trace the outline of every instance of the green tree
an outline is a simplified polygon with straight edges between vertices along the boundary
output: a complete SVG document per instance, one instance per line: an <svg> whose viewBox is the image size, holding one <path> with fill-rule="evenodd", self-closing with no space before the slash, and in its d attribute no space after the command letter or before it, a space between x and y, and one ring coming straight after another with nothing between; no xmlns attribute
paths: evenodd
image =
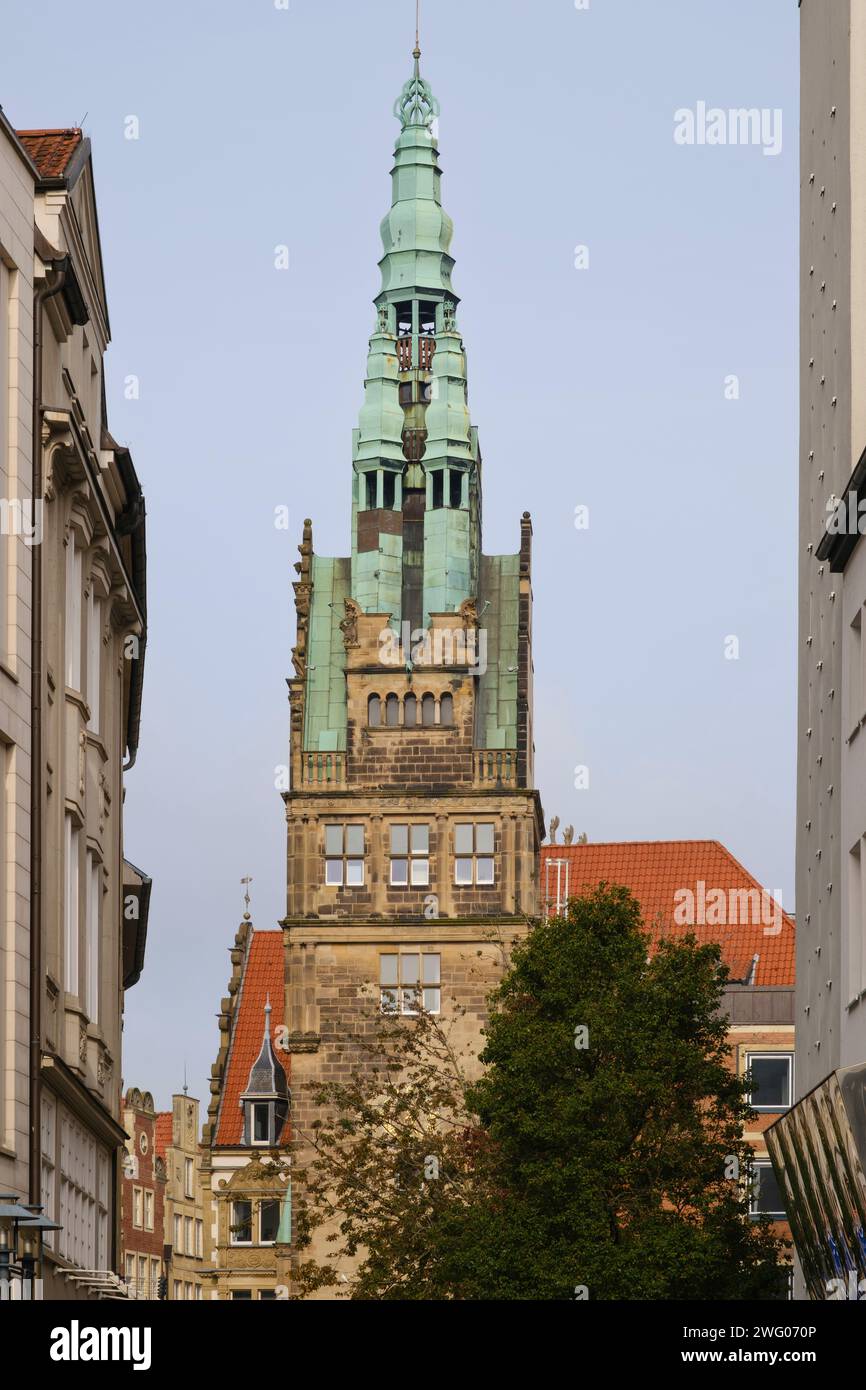
<svg viewBox="0 0 866 1390"><path fill-rule="evenodd" d="M778 1298L782 1247L767 1224L750 1219L745 1185L751 1153L741 1134L750 1114L745 1083L730 1067L726 1020L719 1009L727 974L717 945L664 941L651 950L636 901L622 888L604 886L570 903L567 917L536 924L516 948L501 983L491 996L481 1079L470 1080L437 1020L387 1020L374 1065L358 1069L347 1086L322 1088L329 1115L318 1132L308 1191L307 1222L331 1217L335 1253L359 1258L358 1275L348 1287L355 1298L558 1299L705 1299ZM309 1265L306 1278L327 1281L334 1271Z"/></svg>

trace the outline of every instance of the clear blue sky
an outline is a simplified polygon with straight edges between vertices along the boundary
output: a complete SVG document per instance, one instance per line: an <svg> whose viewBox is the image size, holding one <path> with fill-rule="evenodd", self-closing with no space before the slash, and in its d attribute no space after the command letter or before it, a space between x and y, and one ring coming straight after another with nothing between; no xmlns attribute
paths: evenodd
<svg viewBox="0 0 866 1390"><path fill-rule="evenodd" d="M485 551L516 551L521 511L533 514L537 777L546 810L597 840L717 837L792 909L795 757L797 6L794 0L595 0L582 12L569 0L425 0L422 68L439 99L443 202L454 221L455 284L469 360L470 404L485 456ZM148 498L150 628L139 761L126 780L126 851L154 880L145 975L127 997L123 1076L165 1104L188 1066L191 1089L206 1103L230 947L242 909L240 876L252 873L255 925L273 926L285 910L285 820L272 769L287 759L293 565L303 517L312 515L318 552L349 553L351 431L358 418L396 124L390 108L411 68L412 0L291 0L288 12L265 0L149 0L148 4L6 0L0 65L0 101L15 126L84 125L92 140L113 339L108 358L108 413L113 434L130 446ZM675 110L698 105L782 109L784 142L778 158L753 147L679 147L673 140ZM290 533L273 528L274 507L291 508ZM575 765L590 767L590 790L574 790ZM126 375L140 377L140 400L123 399ZM274 270L276 245L289 246L290 270ZM574 508L589 505L589 530L574 530ZM574 269L575 245L589 246L589 269ZM725 400L725 377L738 375L740 400ZM140 139L124 139L126 116L139 117ZM727 636L739 638L739 661L724 659Z"/></svg>

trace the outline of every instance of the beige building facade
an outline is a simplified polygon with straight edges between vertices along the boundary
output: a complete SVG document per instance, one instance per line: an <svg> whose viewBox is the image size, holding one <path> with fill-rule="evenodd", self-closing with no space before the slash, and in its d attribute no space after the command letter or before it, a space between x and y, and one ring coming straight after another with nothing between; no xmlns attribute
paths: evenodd
<svg viewBox="0 0 866 1390"><path fill-rule="evenodd" d="M3 1010L0 1034L0 1173L5 1188L40 1204L62 1229L45 1239L44 1297L90 1297L119 1266L119 1165L125 1137L121 1122L121 1042L123 994L141 972L150 881L124 862L122 777L137 755L146 624L144 499L129 453L112 439L106 419L103 360L110 336L89 140L78 130L12 131L4 126L0 249L3 322L0 425L7 489L32 508L34 538L4 536L5 652L0 652L0 714L7 767L3 813Z"/></svg>
<svg viewBox="0 0 866 1390"><path fill-rule="evenodd" d="M203 1296L203 1273L205 1269L206 1243L205 1219L206 1209L201 1170L202 1151L199 1140L199 1101L185 1093L172 1095L172 1110L156 1115L156 1148L166 1170L164 1241L166 1256L166 1295L169 1301L200 1300Z"/></svg>

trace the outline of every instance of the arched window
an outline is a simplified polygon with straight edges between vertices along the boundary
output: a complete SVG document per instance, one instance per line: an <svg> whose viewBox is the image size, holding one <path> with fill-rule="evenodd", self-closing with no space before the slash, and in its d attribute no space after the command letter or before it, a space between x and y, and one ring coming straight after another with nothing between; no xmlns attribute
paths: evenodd
<svg viewBox="0 0 866 1390"><path fill-rule="evenodd" d="M435 723L435 699L432 694L428 693L423 695L422 700L422 723L424 727L432 727Z"/></svg>
<svg viewBox="0 0 866 1390"><path fill-rule="evenodd" d="M372 727L379 727L381 723L381 701L378 694L371 694L368 699L368 724Z"/></svg>
<svg viewBox="0 0 866 1390"><path fill-rule="evenodd" d="M440 703L440 724L445 725L449 725L453 724L453 697L450 693L446 693L441 696Z"/></svg>
<svg viewBox="0 0 866 1390"><path fill-rule="evenodd" d="M397 727L399 724L399 700L397 694L389 694L386 699L386 725L389 727Z"/></svg>
<svg viewBox="0 0 866 1390"><path fill-rule="evenodd" d="M417 726L417 700L415 695L410 693L405 696L404 703L404 727L413 728Z"/></svg>

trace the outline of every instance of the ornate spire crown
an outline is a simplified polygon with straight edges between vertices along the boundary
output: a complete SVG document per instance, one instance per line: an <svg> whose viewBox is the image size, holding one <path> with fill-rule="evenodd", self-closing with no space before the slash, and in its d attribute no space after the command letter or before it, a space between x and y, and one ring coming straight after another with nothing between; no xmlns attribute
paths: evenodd
<svg viewBox="0 0 866 1390"><path fill-rule="evenodd" d="M413 52L414 64L413 76L404 84L400 95L394 105L394 115L400 120L403 131L411 127L425 128L430 131L434 120L439 114L439 104L429 85L420 75L420 49L416 46Z"/></svg>

